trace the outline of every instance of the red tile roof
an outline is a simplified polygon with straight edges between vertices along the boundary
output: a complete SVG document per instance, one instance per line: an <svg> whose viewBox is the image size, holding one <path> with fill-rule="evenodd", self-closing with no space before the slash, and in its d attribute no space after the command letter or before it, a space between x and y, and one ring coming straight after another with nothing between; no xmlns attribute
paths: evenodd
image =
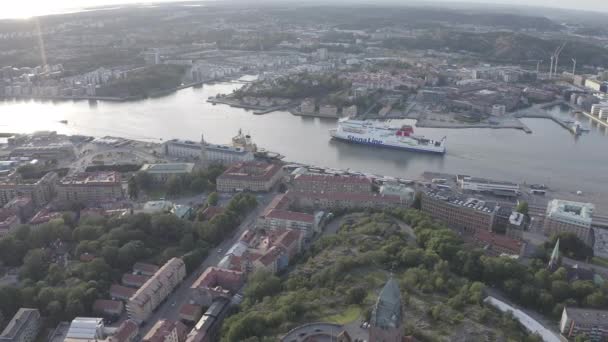
<svg viewBox="0 0 608 342"><path fill-rule="evenodd" d="M287 209L289 205L289 198L285 195L287 194L280 194L276 196L273 199L265 209L265 213L270 211L274 209Z"/></svg>
<svg viewBox="0 0 608 342"><path fill-rule="evenodd" d="M135 335L137 334L138 330L138 326L134 321L130 320L126 320L119 326L116 332L112 337L111 341L121 342L125 342L131 339Z"/></svg>
<svg viewBox="0 0 608 342"><path fill-rule="evenodd" d="M284 220L297 221L309 223L314 223L314 216L310 214L298 212L284 210L280 210L274 209L265 214L265 218L271 218Z"/></svg>
<svg viewBox="0 0 608 342"><path fill-rule="evenodd" d="M281 245L285 248L289 248L292 244L300 239L301 233L300 231L293 230L289 229L285 234L281 235L275 244L280 245Z"/></svg>
<svg viewBox="0 0 608 342"><path fill-rule="evenodd" d="M177 322L165 319L156 322L146 336L141 341L148 342L163 342L167 336L171 334L174 329L177 330L178 337L178 341L183 341L186 333L186 327L181 322Z"/></svg>
<svg viewBox="0 0 608 342"><path fill-rule="evenodd" d="M129 273L125 273L122 277L121 282L123 285L130 286L134 286L139 287L143 285L150 277L148 276L140 275L136 275Z"/></svg>
<svg viewBox="0 0 608 342"><path fill-rule="evenodd" d="M268 266L270 265L274 262L284 253L284 249L282 247L274 246L273 246L263 255L259 258L259 260L264 266Z"/></svg>
<svg viewBox="0 0 608 342"><path fill-rule="evenodd" d="M272 163L270 164L262 162L241 162L230 167L221 175L217 178L235 179L240 180L242 179L247 180L259 180L266 181L271 179L275 174L281 170L282 166L279 164Z"/></svg>
<svg viewBox="0 0 608 342"><path fill-rule="evenodd" d="M242 285L244 278L243 272L238 271L223 269L215 267L208 267L193 284L190 288L212 288L219 287L233 291L237 290Z"/></svg>
<svg viewBox="0 0 608 342"><path fill-rule="evenodd" d="M224 212L225 210L224 208L216 206L209 206L211 207L207 207L202 213L203 217L207 220L210 220L217 215L218 215Z"/></svg>
<svg viewBox="0 0 608 342"><path fill-rule="evenodd" d="M110 289L110 295L115 298L129 298L135 294L137 290L127 287L116 284L113 284Z"/></svg>
<svg viewBox="0 0 608 342"><path fill-rule="evenodd" d="M133 270L141 273L148 274L153 274L160 269L156 265L139 262L138 262L133 266Z"/></svg>
<svg viewBox="0 0 608 342"><path fill-rule="evenodd" d="M124 307L122 302L121 301L109 300L99 299L94 302L93 307L93 311L96 312L102 313L109 312L116 312L120 314L122 312L123 308Z"/></svg>
<svg viewBox="0 0 608 342"><path fill-rule="evenodd" d="M202 311L202 307L198 305L191 304L185 303L187 304L182 305L180 309L180 316L184 316L189 318L192 317L193 319L197 319L199 315L200 315Z"/></svg>
<svg viewBox="0 0 608 342"><path fill-rule="evenodd" d="M318 199L324 199L341 201L376 202L401 203L401 200L399 196L393 195L367 194L354 193L338 192L318 193L299 191L289 191L289 195L294 197L298 197Z"/></svg>
<svg viewBox="0 0 608 342"><path fill-rule="evenodd" d="M42 224L48 222L53 219L62 217L62 214L59 212L51 212L47 209L42 209L28 222L33 225L37 225Z"/></svg>
<svg viewBox="0 0 608 342"><path fill-rule="evenodd" d="M497 246L511 251L515 254L519 254L523 245L522 241L511 238L507 236L496 234L495 233L483 230L479 230L474 233L474 239L481 243L486 244L492 246Z"/></svg>

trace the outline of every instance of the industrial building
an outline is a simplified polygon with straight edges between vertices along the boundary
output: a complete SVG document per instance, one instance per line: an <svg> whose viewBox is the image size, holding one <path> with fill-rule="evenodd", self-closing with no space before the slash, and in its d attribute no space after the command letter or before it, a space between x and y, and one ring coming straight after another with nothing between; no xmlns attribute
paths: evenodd
<svg viewBox="0 0 608 342"><path fill-rule="evenodd" d="M63 342L86 342L97 341L105 339L104 332L104 322L102 318L80 317L76 317L71 323L66 336Z"/></svg>

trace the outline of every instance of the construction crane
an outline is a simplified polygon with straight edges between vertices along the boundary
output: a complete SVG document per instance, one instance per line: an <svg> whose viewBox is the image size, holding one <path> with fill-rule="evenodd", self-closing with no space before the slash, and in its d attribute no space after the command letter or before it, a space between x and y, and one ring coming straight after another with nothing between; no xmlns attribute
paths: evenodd
<svg viewBox="0 0 608 342"><path fill-rule="evenodd" d="M572 58L573 66L572 73L573 77L575 75L576 67L576 59L574 58Z"/></svg>

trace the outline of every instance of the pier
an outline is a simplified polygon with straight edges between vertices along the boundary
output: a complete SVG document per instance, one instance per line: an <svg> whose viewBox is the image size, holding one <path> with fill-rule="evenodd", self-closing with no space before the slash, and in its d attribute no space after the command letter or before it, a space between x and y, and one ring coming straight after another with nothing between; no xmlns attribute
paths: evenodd
<svg viewBox="0 0 608 342"><path fill-rule="evenodd" d="M603 126L608 128L608 121L605 121L596 116L595 116L590 113L586 112L582 110L576 110L575 113L581 113L593 121Z"/></svg>
<svg viewBox="0 0 608 342"><path fill-rule="evenodd" d="M520 118L538 118L547 119L551 120L570 132L576 135L580 133L572 126L572 125L561 119L553 115L545 110L549 108L558 105L566 105L571 108L575 108L572 105L562 100L557 100L550 103L539 104L520 111L515 113L515 117Z"/></svg>

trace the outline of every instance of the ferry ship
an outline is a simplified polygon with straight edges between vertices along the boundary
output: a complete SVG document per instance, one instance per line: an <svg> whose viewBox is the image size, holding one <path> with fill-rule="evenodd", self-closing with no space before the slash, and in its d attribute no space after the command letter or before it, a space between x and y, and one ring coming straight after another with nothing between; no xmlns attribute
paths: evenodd
<svg viewBox="0 0 608 342"><path fill-rule="evenodd" d="M330 134L333 138L352 143L370 145L380 147L443 154L446 152L445 142L446 136L439 141L428 139L423 136L414 135L414 130L412 126L406 125L396 128L370 121L353 120L347 118L339 121L337 128L330 130Z"/></svg>

